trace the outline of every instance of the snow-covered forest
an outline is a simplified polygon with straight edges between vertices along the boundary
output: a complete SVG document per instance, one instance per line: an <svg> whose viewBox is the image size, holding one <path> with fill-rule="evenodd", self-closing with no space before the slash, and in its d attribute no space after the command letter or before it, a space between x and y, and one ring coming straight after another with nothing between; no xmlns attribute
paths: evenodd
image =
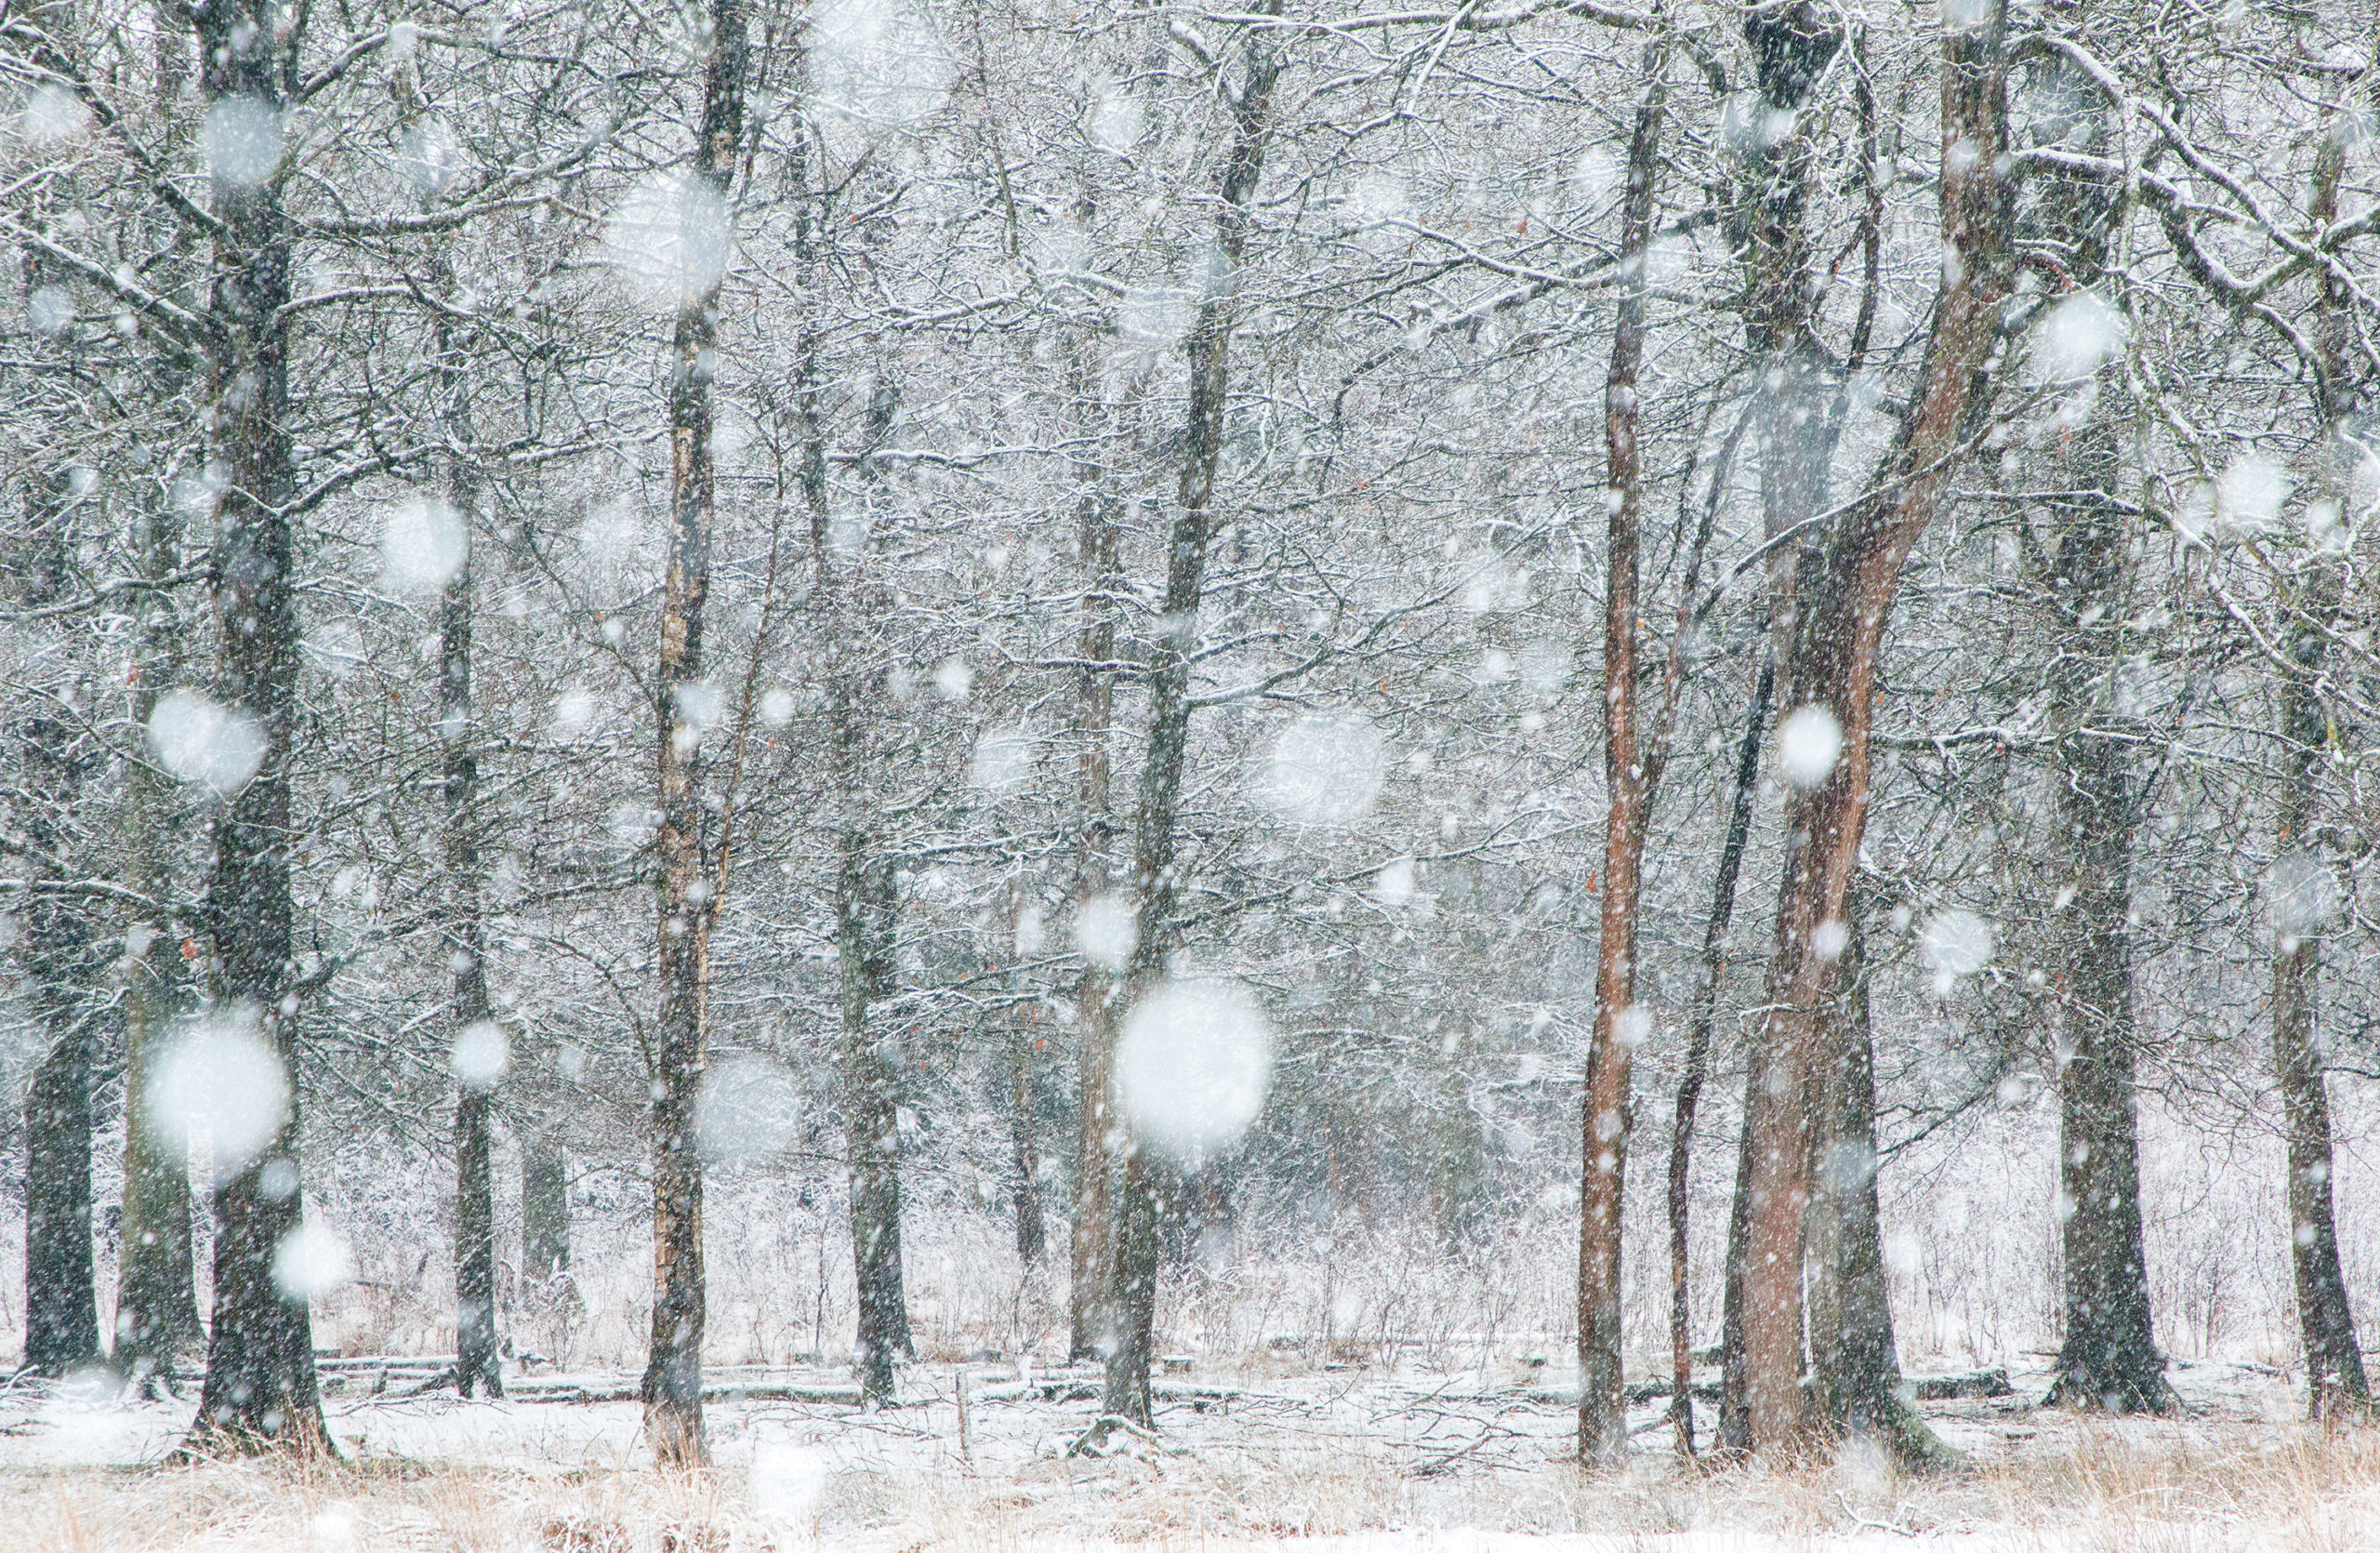
<svg viewBox="0 0 2380 1553"><path fill-rule="evenodd" d="M0 1501L32 1546L281 1546L186 1506L79 1545L44 1517L126 1494L108 1464L269 1474L368 1459L625 1473L615 1521L496 1524L484 1546L638 1547L668 1517L728 1515L691 1548L881 1529L902 1546L1049 1532L985 1482L1179 1484L1270 1427L1365 1462L1360 1493L1217 1478L1130 1535L1443 1529L1932 1534L1897 1488L2041 1470L2077 1493L2119 1446L2177 1527L2247 1491L2168 1472L2210 1439L2300 1463L2287 1538L2380 1493L2361 1337L2380 1317L2380 10L2356 2L1710 0L1259 0L1246 8L1042 0L11 0L0 19L0 1055L4 1170ZM379 1546L370 1506L292 1520L291 1546ZM1630 1483L1706 1496L1664 1520L1595 1497Z"/></svg>

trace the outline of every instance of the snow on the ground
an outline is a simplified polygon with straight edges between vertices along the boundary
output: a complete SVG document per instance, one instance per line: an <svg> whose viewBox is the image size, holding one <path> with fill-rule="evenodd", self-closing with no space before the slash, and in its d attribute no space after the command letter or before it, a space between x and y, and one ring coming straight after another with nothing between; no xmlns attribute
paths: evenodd
<svg viewBox="0 0 2380 1553"><path fill-rule="evenodd" d="M1924 1403L1928 1417L1975 1470L1924 1488L1852 1464L1818 1480L1738 1469L1699 1480L1677 1467L1659 1400L1631 1410L1636 1451L1625 1477L1581 1478L1571 1462L1576 1384L1539 1374L1326 1372L1176 1375L1160 1383L1159 1429L1151 1440L1122 1434L1099 1456L1068 1453L1097 1415L1096 1377L1088 1368L1024 1375L1009 1365L912 1366L900 1409L860 1412L844 1375L823 1369L720 1370L707 1414L721 1497L748 1536L719 1546L1105 1546L1170 1541L1216 1548L1294 1538L1301 1548L1365 1550L1663 1549L1680 1553L1928 1546L1984 1553L2125 1546L2243 1547L2267 1543L2241 1516L2169 1517L2146 1500L2116 1543L2092 1523L2061 1528L2047 1499L2031 1509L2006 1497L2036 1469L2048 1486L2078 1457L2125 1451L2214 1460L2250 1439L2286 1440L2294 1411L2285 1378L2263 1367L2203 1364L2174 1373L2189 1412L2181 1419L2089 1420L2037 1408L2047 1374L2018 1372L2015 1395ZM631 1373L515 1377L510 1400L465 1401L448 1391L405 1396L406 1381L373 1396L369 1373L348 1371L324 1405L333 1433L353 1462L407 1477L572 1484L651 1478ZM0 1490L74 1481L76 1501L148 1491L172 1474L81 1474L160 1461L189 1422L189 1401L124 1401L98 1378L51 1388L20 1384L0 1390ZM530 1514L484 1546L542 1550L569 1518ZM333 1507L368 1533L374 1518L368 1496ZM270 1541L206 1541L194 1526L191 1546L279 1546ZM383 1546L363 1533L305 1546ZM23 1529L14 1517L0 1525L0 1547Z"/></svg>

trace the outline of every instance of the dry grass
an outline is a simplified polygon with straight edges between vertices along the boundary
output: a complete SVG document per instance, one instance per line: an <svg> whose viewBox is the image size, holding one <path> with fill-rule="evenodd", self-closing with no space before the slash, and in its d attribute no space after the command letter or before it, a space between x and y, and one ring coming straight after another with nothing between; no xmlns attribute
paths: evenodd
<svg viewBox="0 0 2380 1553"><path fill-rule="evenodd" d="M2222 1421L2187 1426L2059 1422L2005 1453L1956 1471L1911 1480L1851 1461L1811 1470L1682 1472L1664 1455L1645 1455L1628 1475L1587 1477L1539 1446L1418 1477L1410 1464L1359 1440L1159 1449L1092 1462L1047 1453L1000 1468L840 1467L806 1484L793 1508L755 1472L749 1451L710 1474L678 1478L642 1468L562 1470L241 1463L182 1468L0 1470L0 1548L135 1553L169 1549L576 1553L741 1553L810 1546L993 1550L1108 1544L1208 1548L1296 1538L1306 1546L1510 1547L1549 1534L1573 1548L1654 1550L1927 1547L2193 1553L2268 1548L2309 1553L2380 1548L2380 1428L2327 1433Z"/></svg>

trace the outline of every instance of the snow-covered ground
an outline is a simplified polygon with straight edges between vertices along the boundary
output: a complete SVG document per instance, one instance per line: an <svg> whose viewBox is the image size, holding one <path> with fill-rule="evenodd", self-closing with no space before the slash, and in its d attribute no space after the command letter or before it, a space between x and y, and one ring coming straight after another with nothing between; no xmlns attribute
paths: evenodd
<svg viewBox="0 0 2380 1553"><path fill-rule="evenodd" d="M668 1480L646 1465L631 1374L610 1372L524 1380L506 1402L370 1392L364 1374L325 1404L350 1467L157 1467L188 1419L186 1403L123 1403L94 1386L0 1393L0 1547L613 1550L1099 1546L1125 1543L1218 1547L1292 1538L1302 1547L1476 1549L2006 1549L2380 1547L2380 1446L2359 1432L2325 1437L2294 1427L2285 1380L2255 1367L2201 1365L2175 1372L2189 1412L2180 1419L2086 1420L2034 1408L2047 1377L2019 1373L2015 1395L1924 1403L1966 1467L1911 1480L1852 1458L1826 1469L1682 1471L1657 1401L1633 1412L1638 1447L1627 1474L1583 1477L1567 1459L1574 1415L1560 1377L1351 1370L1176 1375L1163 1384L1157 1437L1120 1437L1104 1455L1068 1453L1097 1413L1090 1372L1020 1374L1012 1365L913 1368L901 1409L865 1414L843 1400L844 1376L803 1370L720 1371L707 1417L719 1470L704 1480Z"/></svg>

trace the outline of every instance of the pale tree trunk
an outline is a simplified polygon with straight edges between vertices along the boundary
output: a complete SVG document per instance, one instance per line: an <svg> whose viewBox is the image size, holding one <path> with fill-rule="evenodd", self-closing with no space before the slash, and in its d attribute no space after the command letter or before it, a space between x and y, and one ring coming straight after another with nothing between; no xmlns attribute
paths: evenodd
<svg viewBox="0 0 2380 1553"><path fill-rule="evenodd" d="M1116 827L1112 808L1111 763L1117 607L1122 593L1118 536L1119 500L1106 469L1090 460L1078 461L1078 558L1084 592L1079 616L1074 732L1078 758L1079 803L1075 903L1078 913L1108 892ZM1078 1117L1072 1217L1069 1359L1079 1361L1102 1354L1112 1340L1113 1321L1104 1303L1112 1279L1115 1151L1110 1146L1112 1067L1117 986L1105 966L1086 962L1077 989L1078 1041ZM1086 345L1076 352L1076 399L1087 425L1104 426L1106 417L1091 412L1097 385Z"/></svg>
<svg viewBox="0 0 2380 1553"><path fill-rule="evenodd" d="M205 1337L196 1307L188 1163L168 1140L157 1136L144 1100L151 1075L181 1006L186 975L176 923L167 904L173 886L168 784L142 750L125 766L122 870L127 886L145 902L127 924L125 1003L126 1104L125 1180L119 1230L119 1277L112 1364L138 1394L149 1398L172 1388L177 1358L198 1351ZM167 581L178 569L182 533L169 500L146 501L135 539L138 575L146 587L135 606L137 641L129 711L135 727L144 727L162 692L181 675L183 621ZM156 35L156 95L168 139L178 139L179 116L174 108L187 73L187 39L170 27Z"/></svg>
<svg viewBox="0 0 2380 1553"><path fill-rule="evenodd" d="M702 1168L695 1137L695 1108L706 1067L709 931L716 917L718 819L709 810L709 769L686 702L704 677L704 617L709 585L715 497L711 389L721 283L716 275L692 280L676 313L668 413L672 463L669 556L664 591L656 679L660 885L656 969L661 992L653 1055L654 1293L650 1354L642 1383L645 1433L658 1462L672 1468L703 1466L708 1457L702 1409L701 1357L707 1310L702 1232ZM702 107L693 166L694 179L725 206L742 139L747 39L744 0L712 0ZM687 232L688 246L725 243L724 233Z"/></svg>
<svg viewBox="0 0 2380 1553"><path fill-rule="evenodd" d="M1638 919L1644 843L1659 767L1639 721L1639 558L1643 475L1639 380L1645 348L1646 276L1664 102L1666 37L1658 33L1644 54L1647 88L1634 123L1627 167L1620 261L1623 273L1606 387L1607 517L1604 647L1604 731L1606 816L1593 1023L1584 1081L1577 1338L1581 1377L1578 1449L1582 1461L1614 1466L1624 1459L1627 1445L1622 1344L1621 1229L1626 1159L1633 1125L1630 1059L1645 1035L1635 996Z"/></svg>
<svg viewBox="0 0 2380 1553"><path fill-rule="evenodd" d="M1243 80L1237 92L1219 87L1232 119L1233 138L1216 191L1215 235L1221 275L1200 306L1183 344L1189 365L1189 398L1160 628L1147 670L1152 707L1143 774L1135 803L1131 880L1140 934L1127 975L1127 989L1136 1000L1159 979L1179 930L1171 919L1183 886L1176 869L1178 815L1192 707L1190 670L1212 527L1212 504L1227 408L1229 344L1236 319L1238 275L1248 246L1250 204L1263 168L1281 63L1270 28L1248 28L1242 45ZM1159 1179L1144 1149L1128 1145L1118 1170L1112 1289L1114 1334L1107 1355L1103 1413L1145 1426L1151 1422L1149 1374L1159 1254ZM1269 0L1259 10L1278 15L1278 0Z"/></svg>
<svg viewBox="0 0 2380 1553"><path fill-rule="evenodd" d="M2004 7L1994 4L1973 25L1945 27L1941 51L1943 272L1920 380L1870 495L1837 524L1819 561L1824 570L1795 623L1781 704L1826 706L1844 734L1841 755L1826 779L1791 798L1787 814L1788 849L1746 1122L1749 1148L1742 1294L1743 1391L1751 1448L1787 1457L1817 1444L1818 1423L1804 1405L1803 1245L1826 1069L1824 1002L1835 967L1825 952L1841 932L1867 814L1878 658L1901 565L1940 505L1952 464L1979 428L1991 394L1987 370L1997 345L2002 305L2010 288L2008 190L1997 166L2006 144Z"/></svg>
<svg viewBox="0 0 2380 1553"><path fill-rule="evenodd" d="M299 994L293 984L290 846L299 636L292 591L298 558L289 507L298 486L287 418L293 236L276 170L253 185L215 175L211 192L218 231L212 284L214 451L226 477L210 568L217 617L216 695L258 720L266 749L258 774L217 812L204 921L214 946L213 981L219 1004L250 1016L284 1068L292 1100L271 1144L215 1188L216 1241L207 1372L189 1452L282 1443L328 1450L319 1399L308 1302L284 1296L271 1271L277 1247L301 1222ZM251 0L194 10L203 93L209 105L245 99L281 113L300 31L285 28L279 7Z"/></svg>
<svg viewBox="0 0 2380 1553"><path fill-rule="evenodd" d="M2331 1041L2318 1020L2321 922L2303 921L2277 932L2273 963L2273 1044L2285 1124L2293 1278L2307 1374L2309 1413L2317 1418L2366 1411L2372 1402L2340 1261L2334 1201L2334 1148L2325 1073ZM2279 721L2285 776L2279 802L2279 843L2319 863L2318 781L2334 739L2320 692L2343 594L2346 557L2323 552L2332 536L2322 535L2304 570L2303 594L2284 633L2284 647L2296 671L2280 685ZM2355 451L2339 445L2363 396L2358 390L2365 376L2349 366L2354 342L2353 299L2337 272L2320 269L2313 341L2318 357L2319 396L2327 436L2318 500L2340 503L2347 495L2343 471ZM2337 221L2347 140L2355 134L2352 107L2334 121L2318 152L2308 212L2317 232ZM2343 511L2337 535L2347 533Z"/></svg>

